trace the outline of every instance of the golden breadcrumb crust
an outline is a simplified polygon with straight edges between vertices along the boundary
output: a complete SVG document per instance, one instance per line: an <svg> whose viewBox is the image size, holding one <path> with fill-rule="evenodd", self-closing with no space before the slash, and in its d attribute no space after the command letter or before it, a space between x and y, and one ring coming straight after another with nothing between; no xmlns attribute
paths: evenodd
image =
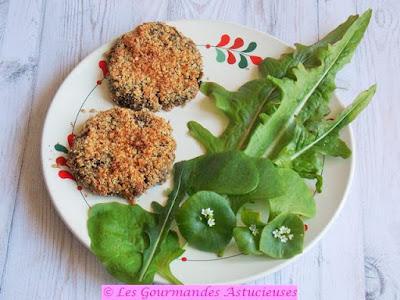
<svg viewBox="0 0 400 300"><path fill-rule="evenodd" d="M114 108L97 114L86 122L81 132L77 135L69 153L68 164L77 182L97 194L104 195L119 195L133 202L135 196L142 194L145 190L152 186L163 182L171 169L175 156L176 143L171 135L172 127L163 119L147 111L137 112L124 108Z"/></svg>
<svg viewBox="0 0 400 300"><path fill-rule="evenodd" d="M159 22L143 23L132 31L125 34L118 40L108 55L109 81L114 101L119 105L136 110L146 108L153 111L157 111L161 109L170 110L175 106L180 105L195 97L199 89L200 79L202 72L202 61L201 56L193 41L184 36L173 27Z"/></svg>

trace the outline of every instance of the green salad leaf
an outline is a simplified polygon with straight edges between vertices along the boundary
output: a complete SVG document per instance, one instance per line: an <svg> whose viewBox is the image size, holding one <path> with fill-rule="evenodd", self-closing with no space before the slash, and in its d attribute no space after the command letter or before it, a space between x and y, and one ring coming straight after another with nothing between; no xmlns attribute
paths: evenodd
<svg viewBox="0 0 400 300"><path fill-rule="evenodd" d="M304 240L304 224L300 217L294 214L283 213L279 215L265 226L262 231L259 243L260 251L269 256L275 258L289 258L302 252Z"/></svg>
<svg viewBox="0 0 400 300"><path fill-rule="evenodd" d="M322 167L321 157L322 155L339 156L343 158L349 157L351 153L346 144L339 139L339 133L341 129L351 123L357 116L370 102L376 90L376 85L374 85L367 90L359 94L352 104L344 110L333 120L329 120L321 122L315 126L315 130L311 132L306 130L305 128L297 127L297 132L294 139L282 150L275 161L276 165L291 167L301 175L307 178L313 178L313 175L321 171Z"/></svg>
<svg viewBox="0 0 400 300"><path fill-rule="evenodd" d="M229 120L229 124L220 137L216 137L206 129L198 123L194 121L188 123L189 132L194 137L204 146L209 153L222 152L232 150L238 150L242 149L251 133L252 128L256 122L274 88L272 84L264 80L253 80L245 84L236 92L231 92L216 83L210 82L202 83L201 88L202 92L213 99L216 106L226 115Z"/></svg>
<svg viewBox="0 0 400 300"><path fill-rule="evenodd" d="M315 66L307 69L303 63L300 63L291 69L291 77L276 78L269 74L267 78L277 86L281 93L281 101L276 111L265 121L260 123L252 134L248 144L244 152L251 156L266 156L273 159L293 137L294 129L296 125L296 120L305 121L314 115L315 108L319 108L319 102L323 102L328 103L335 87L334 79L337 73L345 64L349 62L367 27L371 16L371 11L368 11L353 21L344 33L341 39L332 44L328 44L324 47L319 48L313 59L319 63ZM310 110L309 102L314 108Z"/></svg>
<svg viewBox="0 0 400 300"><path fill-rule="evenodd" d="M256 166L253 159L247 156L243 153L239 151L228 151L230 152L215 153L201 156L193 160L190 176L188 183L188 187L191 192L204 191L213 191L220 194L232 195L245 194L255 189L258 184L259 178Z"/></svg>
<svg viewBox="0 0 400 300"><path fill-rule="evenodd" d="M91 241L91 249L104 265L109 273L119 280L128 283L135 283L139 282L138 276L142 263L144 250L147 246L146 237L143 230L147 226L155 226L155 221L151 214L142 209L140 206L131 206L115 203L106 204L95 204L89 211L88 230ZM152 282L152 278L147 277L148 282Z"/></svg>
<svg viewBox="0 0 400 300"><path fill-rule="evenodd" d="M262 214L260 210L250 209L249 206L242 206L242 207L238 213L240 216L242 223L247 226L255 225L258 226L264 226L265 224L262 219ZM264 206L265 209L268 206ZM268 212L269 211L265 212L268 213Z"/></svg>
<svg viewBox="0 0 400 300"><path fill-rule="evenodd" d="M184 203L178 212L176 219L179 229L183 237L188 241L189 245L201 250L221 254L232 238L232 232L236 223L236 219L235 215L231 209L228 202L225 198L214 192L204 191L200 191L188 198Z"/></svg>
<svg viewBox="0 0 400 300"><path fill-rule="evenodd" d="M259 249L259 244L261 233L261 229L258 225L254 228L248 227L239 226L241 227L235 227L233 231L233 236L239 250L241 252L246 255L264 255Z"/></svg>
<svg viewBox="0 0 400 300"><path fill-rule="evenodd" d="M139 274L143 266L143 261L144 253L148 246L148 238L146 232L146 228L152 227L156 226L156 221L153 215L137 205L133 206L113 202L113 203L96 204L89 210L88 229L89 235L91 239L91 249L105 266L109 273L122 282L131 283L152 283L156 272L157 272L172 283L178 284L182 283L173 276L170 270L169 265L173 260L182 255L184 251L180 245L176 232L170 231L165 240L161 244L160 249L155 256L150 266L147 270L142 279Z"/></svg>
<svg viewBox="0 0 400 300"><path fill-rule="evenodd" d="M262 219L261 211L252 209L251 210L247 204L241 207L238 213L240 216L242 223L246 226L239 226L234 228L233 232L233 236L237 245L238 249L244 254L249 255L260 255L264 254L259 250L259 242L261 234L262 229L265 225Z"/></svg>
<svg viewBox="0 0 400 300"><path fill-rule="evenodd" d="M310 190L302 178L293 170L286 168L277 168L270 160L264 159L255 159L259 174L260 180L257 188L248 194L232 196L229 199L234 210L240 208L244 203L262 200L268 202L270 211L271 218L281 213L292 213L301 215L307 218L311 218L315 215L316 209L314 198Z"/></svg>
<svg viewBox="0 0 400 300"><path fill-rule="evenodd" d="M170 230L165 240L161 244L159 251L152 261L146 274L143 281L146 282L152 282L151 278L147 279L146 277L153 276L157 273L167 280L173 284L182 284L182 282L173 275L170 269L170 263L179 257L184 253L184 249L181 247L177 233L174 231Z"/></svg>

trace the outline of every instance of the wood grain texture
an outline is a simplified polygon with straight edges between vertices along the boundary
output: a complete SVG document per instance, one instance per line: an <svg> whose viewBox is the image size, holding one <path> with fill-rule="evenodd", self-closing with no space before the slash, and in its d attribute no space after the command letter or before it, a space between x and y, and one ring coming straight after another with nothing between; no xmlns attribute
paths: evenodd
<svg viewBox="0 0 400 300"><path fill-rule="evenodd" d="M0 299L98 299L102 282L114 282L90 252L75 239L54 211L42 179L39 154L41 130L47 108L59 85L75 65L98 46L142 22L151 20L216 19L240 23L272 34L290 43L296 42L311 43L321 37L351 14L359 13L370 7L375 10L369 29L352 62L338 75L339 96L348 104L356 92L378 82L378 93L370 107L362 114L353 127L357 145L357 161L354 180L347 203L336 222L319 244L293 264L272 275L259 279L254 283L299 284L301 299L400 299L400 217L399 189L400 183L400 120L397 116L400 106L400 89L397 73L400 68L400 2L396 0L375 1L367 0L242 1L204 1L200 0L140 1L84 1L8 0L0 2L0 97L2 105L0 112L0 166L2 173L0 184L1 203L0 210Z"/></svg>

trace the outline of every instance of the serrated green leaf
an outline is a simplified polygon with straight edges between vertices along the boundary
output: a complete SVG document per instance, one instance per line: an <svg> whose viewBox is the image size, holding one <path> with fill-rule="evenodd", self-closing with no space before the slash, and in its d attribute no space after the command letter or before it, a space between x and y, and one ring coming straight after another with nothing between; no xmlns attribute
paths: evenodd
<svg viewBox="0 0 400 300"><path fill-rule="evenodd" d="M243 148L248 138L251 134L251 129L258 121L260 113L263 111L273 89L272 83L262 80L254 80L245 84L236 92L230 92L218 84L210 82L202 83L201 87L201 91L212 99L217 107L228 117L229 123L222 134L218 137L213 136L210 132L197 123L192 121L188 125L190 134L194 137L206 148L208 152L220 152L232 150L239 150Z"/></svg>
<svg viewBox="0 0 400 300"><path fill-rule="evenodd" d="M282 99L278 109L265 124L259 124L253 133L245 150L248 155L258 157L264 155L273 159L292 138L294 133L296 117L302 121L306 121L314 116L315 108L319 108L318 102L315 106L313 110L307 110L307 104L316 101L320 101L326 107L334 87L334 78L338 70L342 68L350 59L354 52L365 31L370 19L371 11L368 11L360 17L355 19L343 34L342 38L333 44L328 44L318 49L315 55L314 61L319 61L319 65L308 69L301 63L291 69L292 77L286 77L281 79L268 75L268 79L272 81L279 89L282 95Z"/></svg>
<svg viewBox="0 0 400 300"><path fill-rule="evenodd" d="M340 130L354 120L359 113L369 104L376 90L376 86L374 85L364 92L360 93L353 103L341 112L334 120L321 122L313 126L313 132L301 126L297 126L295 136L291 142L285 146L276 159L275 163L281 166L290 167L297 171L301 175L306 178L313 178L317 179L317 190L319 191L322 184L321 175L323 155L338 156L345 158L350 157L351 151L347 146L339 137Z"/></svg>

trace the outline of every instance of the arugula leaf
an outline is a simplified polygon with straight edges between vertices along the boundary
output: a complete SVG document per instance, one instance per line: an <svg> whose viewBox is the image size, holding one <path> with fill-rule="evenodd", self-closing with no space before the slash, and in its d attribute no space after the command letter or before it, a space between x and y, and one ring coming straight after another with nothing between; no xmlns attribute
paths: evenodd
<svg viewBox="0 0 400 300"><path fill-rule="evenodd" d="M303 251L304 235L304 226L303 222L300 217L294 214L286 214L281 214L275 218L264 227L262 231L259 243L260 251L271 257L276 258L289 258ZM284 234L289 238L285 241L281 240L279 237L275 237L274 232L275 230L279 230L283 226L291 230L289 234ZM292 236L287 236L292 233Z"/></svg>
<svg viewBox="0 0 400 300"><path fill-rule="evenodd" d="M188 242L192 246L203 251L219 253L220 255L232 238L232 232L236 222L235 216L229 205L228 201L223 197L214 192L202 191L195 194L186 200L178 212L176 219L179 229L182 235ZM211 215L203 216L202 210L210 209L212 211ZM211 219L214 223L209 223Z"/></svg>
<svg viewBox="0 0 400 300"><path fill-rule="evenodd" d="M281 92L282 98L278 108L267 120L262 120L257 126L253 133L245 150L245 153L251 156L259 157L264 155L270 158L274 158L282 149L292 139L296 122L296 118L302 121L310 119L319 107L319 103L326 102L325 107L335 87L334 80L337 72L350 60L368 25L371 15L370 9L361 16L354 20L344 33L341 39L332 44L327 44L316 51L314 60L320 64L307 70L304 64L300 63L295 67L291 69L291 77L277 78L270 75L267 78L277 86Z"/></svg>
<svg viewBox="0 0 400 300"><path fill-rule="evenodd" d="M151 269L157 254L162 246L169 233L172 222L174 220L175 214L180 204L183 200L186 194L186 185L188 177L190 174L192 165L191 161L184 161L175 164L173 169L174 175L174 187L168 197L167 203L164 208L158 207L157 215L158 221L156 226L148 226L145 230L148 235L150 241L149 243L149 247L144 250L143 255L143 262L138 275L138 281L142 282L146 279L146 275L150 269ZM168 277L168 270L162 273Z"/></svg>
<svg viewBox="0 0 400 300"><path fill-rule="evenodd" d="M257 121L274 89L273 83L263 80L253 80L245 84L236 92L231 92L216 83L210 82L201 83L201 91L215 101L215 105L228 117L229 121L228 125L220 137L216 137L206 129L198 123L192 120L188 124L190 134L200 142L209 153L222 152L232 150L238 150L242 149L247 141L253 127Z"/></svg>
<svg viewBox="0 0 400 300"><path fill-rule="evenodd" d="M349 28L357 19L359 15L354 15L349 17L346 21L329 33L321 40L310 46L299 44L295 44L296 48L293 52L282 55L279 59L267 58L260 64L260 72L262 77L266 77L269 75L278 78L286 77L291 69L301 63L303 63L307 68L314 67L320 63L314 59L315 53L328 44L333 44L342 39L344 35ZM371 10L366 11L371 13Z"/></svg>
<svg viewBox="0 0 400 300"><path fill-rule="evenodd" d="M341 156L345 158L350 154L346 151L348 150L343 151L343 147L341 144L337 145L338 134L339 136L339 130L351 123L357 116L370 102L376 91L376 85L373 85L367 90L360 93L350 106L349 106L339 114L335 120L324 123L321 129L311 142L291 154L290 160L294 160L304 153L314 148L315 151L333 156Z"/></svg>
<svg viewBox="0 0 400 300"><path fill-rule="evenodd" d="M270 219L281 213L292 213L301 215L307 218L311 218L315 215L316 209L314 198L310 190L302 178L293 170L286 168L278 168L270 161L266 159L256 159L256 163L260 178L260 182L256 189L249 193L244 195L230 196L231 204L234 210L241 207L244 203L251 202L258 200L263 200L268 202L270 210Z"/></svg>
<svg viewBox="0 0 400 300"><path fill-rule="evenodd" d="M352 104L344 110L332 121L328 121L320 122L312 133L303 127L297 126L295 137L281 152L274 162L278 165L292 168L299 173L302 177L311 178L317 178L317 191L321 191L322 179L320 175L323 163L322 155L338 156L345 158L350 157L351 151L347 146L339 137L339 130L351 123L357 116L370 102L376 90L376 85L374 85L367 90L359 94Z"/></svg>

